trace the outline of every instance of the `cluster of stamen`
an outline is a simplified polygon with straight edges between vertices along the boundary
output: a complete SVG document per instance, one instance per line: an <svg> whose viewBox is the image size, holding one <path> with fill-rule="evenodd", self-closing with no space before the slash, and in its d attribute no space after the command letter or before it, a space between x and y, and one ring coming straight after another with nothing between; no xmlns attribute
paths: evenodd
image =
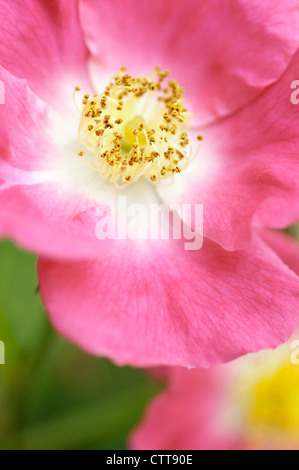
<svg viewBox="0 0 299 470"><path fill-rule="evenodd" d="M110 181L120 188L127 186L143 176L156 185L163 179L171 177L185 169L193 158L190 144L187 132L189 128L189 115L182 98L183 90L175 80L169 80L168 85L164 86L165 78L169 75L169 71L162 71L157 67L150 77L132 78L123 66L119 73L115 75L101 95L84 95L82 102L81 118L79 128L79 138L82 144L93 153L95 168L101 177ZM79 155L85 159L85 152L80 150ZM74 92L79 92L80 88L76 87ZM198 136L198 140L202 140L202 136Z"/></svg>

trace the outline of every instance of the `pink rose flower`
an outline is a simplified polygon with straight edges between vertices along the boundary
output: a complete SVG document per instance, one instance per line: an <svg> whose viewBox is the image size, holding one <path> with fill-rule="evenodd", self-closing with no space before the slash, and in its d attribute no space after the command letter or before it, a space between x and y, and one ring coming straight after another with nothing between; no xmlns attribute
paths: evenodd
<svg viewBox="0 0 299 470"><path fill-rule="evenodd" d="M291 340L273 351L261 351L238 359L227 364L215 366L208 369L161 368L155 371L156 376L167 380L167 389L150 404L141 423L131 436L131 448L136 449L167 450L198 449L202 450L285 449L299 449L299 327ZM271 234L271 240L285 260L299 273L299 255L298 244L279 234Z"/></svg>
<svg viewBox="0 0 299 470"><path fill-rule="evenodd" d="M90 0L70 1L15 0L1 3L0 80L5 84L5 104L0 106L0 237L9 237L25 248L40 253L39 274L41 294L53 325L62 334L92 354L108 356L117 363L144 366L158 365L203 366L228 361L248 352L275 347L289 338L298 319L298 278L278 257L262 236L261 228L284 228L299 218L299 202L297 109L290 101L291 83L296 77L299 60L298 44L299 18L297 1L218 0L177 0L159 2L123 0L107 1ZM97 210L114 202L122 194L128 201L149 206L158 202L185 204L203 204L203 247L199 250L185 251L183 240L100 240L96 238ZM171 72L171 85L161 101L157 79L150 75L156 65ZM199 153L190 163L189 148L199 133L205 135ZM87 94L77 112L72 100L74 87ZM187 109L194 114L188 136L181 131L189 126ZM175 173L173 186L158 182ZM139 111L133 93L144 105ZM137 80L126 78L122 66ZM166 145L165 133L170 136L171 145ZM105 88L117 72L111 88Z"/></svg>

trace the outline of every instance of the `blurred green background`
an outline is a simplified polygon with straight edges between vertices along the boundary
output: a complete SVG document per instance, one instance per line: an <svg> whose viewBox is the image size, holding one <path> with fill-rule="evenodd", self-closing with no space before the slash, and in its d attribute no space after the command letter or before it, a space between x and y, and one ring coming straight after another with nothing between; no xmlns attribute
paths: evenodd
<svg viewBox="0 0 299 470"><path fill-rule="evenodd" d="M37 291L36 257L21 251L9 242L0 242L0 338L5 344L5 365L0 365L0 450L13 449L96 449L117 450L126 448L128 436L141 417L148 400L158 392L158 385L150 381L145 372L127 367L121 368L114 366L110 361L89 356L59 336L52 328L48 320Z"/></svg>

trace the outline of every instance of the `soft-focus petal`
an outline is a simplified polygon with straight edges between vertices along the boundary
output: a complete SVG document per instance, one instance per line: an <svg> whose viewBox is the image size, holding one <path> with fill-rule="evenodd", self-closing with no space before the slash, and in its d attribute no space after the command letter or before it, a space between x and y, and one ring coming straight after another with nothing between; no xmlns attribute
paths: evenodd
<svg viewBox="0 0 299 470"><path fill-rule="evenodd" d="M4 83L5 89L5 103L0 109L1 128L6 137L6 141L3 146L3 151L0 155L0 164L2 165L4 160L12 166L24 170L29 170L38 171L42 169L49 168L53 165L53 159L50 154L53 154L54 144L47 130L49 126L49 107L30 90L26 80L17 78L0 66L0 80Z"/></svg>
<svg viewBox="0 0 299 470"><path fill-rule="evenodd" d="M297 360L298 353L294 350L293 341L298 345L298 325L291 339L274 350L261 351L254 354L249 354L235 361L207 369L194 369L190 370L168 367L150 370L151 375L164 378L168 387L150 403L141 422L133 432L130 441L131 448L138 450L145 449L190 449L217 450L242 449L285 450L298 448L298 396L299 378ZM296 362L291 358L295 356Z"/></svg>
<svg viewBox="0 0 299 470"><path fill-rule="evenodd" d="M1 0L0 5L0 56L1 65L17 77L27 79L30 87L41 97L55 106L59 106L59 99L63 99L62 90L69 85L73 87L87 82L86 67L86 61L88 56L78 18L78 0L19 0L9 1Z"/></svg>
<svg viewBox="0 0 299 470"><path fill-rule="evenodd" d="M271 230L264 230L259 232L264 241L277 253L287 266L291 269L299 276L299 242L291 237L291 236L283 232Z"/></svg>
<svg viewBox="0 0 299 470"><path fill-rule="evenodd" d="M244 445L239 437L232 430L228 428L224 418L223 410L229 393L229 371L223 367L216 367L209 369L189 370L178 368L168 368L168 389L151 402L142 421L130 438L130 447L135 450L200 450L243 449Z"/></svg>

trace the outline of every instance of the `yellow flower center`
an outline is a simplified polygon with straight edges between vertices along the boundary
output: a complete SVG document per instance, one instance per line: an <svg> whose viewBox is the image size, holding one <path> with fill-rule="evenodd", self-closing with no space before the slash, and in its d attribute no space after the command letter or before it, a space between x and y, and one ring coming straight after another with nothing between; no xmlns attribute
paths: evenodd
<svg viewBox="0 0 299 470"><path fill-rule="evenodd" d="M180 172L185 169L193 158L188 135L190 115L184 105L182 96L183 90L175 80L169 80L168 85L164 87L164 82L169 73L157 67L151 76L135 78L127 73L123 66L119 73L115 75L102 94L91 97L87 94L83 97L80 123L79 128L79 140L93 155L95 169L99 172L100 177L114 183L116 187L122 188L136 181L142 176L155 184ZM84 158L86 153L80 150L79 155ZM80 87L76 87L74 91L80 91ZM202 141L202 136L198 136L198 140Z"/></svg>
<svg viewBox="0 0 299 470"><path fill-rule="evenodd" d="M274 441L278 439L280 441L284 438L286 445L297 441L297 448L299 445L298 441L299 437L299 368L290 363L282 367L273 375L264 378L258 382L253 390L251 409L249 415L249 420L252 426L264 436L272 437Z"/></svg>

